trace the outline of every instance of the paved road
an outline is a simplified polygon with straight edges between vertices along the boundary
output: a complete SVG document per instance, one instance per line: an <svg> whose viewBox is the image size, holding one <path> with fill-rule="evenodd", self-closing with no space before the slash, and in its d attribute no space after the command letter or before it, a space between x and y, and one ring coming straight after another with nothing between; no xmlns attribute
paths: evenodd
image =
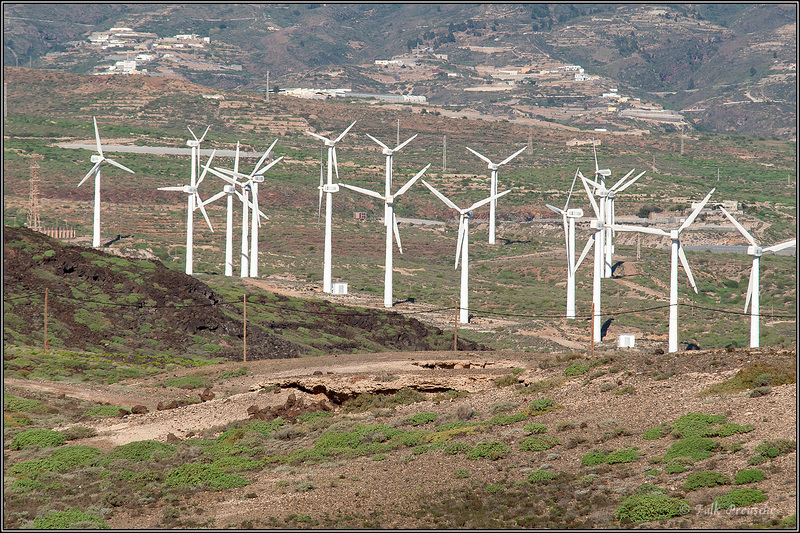
<svg viewBox="0 0 800 533"><path fill-rule="evenodd" d="M103 152L134 153L164 155L176 155L191 156L191 148L158 147L127 145L120 145L110 144L108 145L103 145ZM96 145L87 143L59 143L58 147L69 149L86 149L94 152L96 149ZM217 149L214 157L235 157L235 150L225 150ZM248 152L240 151L240 158L260 158L264 152ZM213 151L213 149L200 149L199 151L201 156L210 156Z"/></svg>

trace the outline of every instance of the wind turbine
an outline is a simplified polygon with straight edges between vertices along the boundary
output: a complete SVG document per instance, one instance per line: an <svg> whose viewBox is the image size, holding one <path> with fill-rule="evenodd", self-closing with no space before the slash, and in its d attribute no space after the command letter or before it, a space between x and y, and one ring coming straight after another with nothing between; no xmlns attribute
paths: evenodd
<svg viewBox="0 0 800 533"><path fill-rule="evenodd" d="M384 284L384 305L387 309L393 306L393 292L392 288L393 278L393 236L397 243L398 248L401 254L403 253L396 219L394 209L394 204L396 199L403 194L426 172L430 165L428 164L393 195L388 192L385 196L373 191L350 185L341 183L339 185L359 193L383 200L385 207L384 223L386 228L385 275ZM391 179L389 174L387 172L387 179Z"/></svg>
<svg viewBox="0 0 800 533"><path fill-rule="evenodd" d="M744 308L745 313L750 306L750 317L751 321L750 332L750 347L753 348L759 347L760 343L759 323L760 323L759 293L760 261L762 254L766 252L776 252L796 245L796 238L792 240L765 248L758 245L753 237L740 223L736 221L724 207L720 206L718 207L750 244L747 250L747 254L753 257L749 283L748 285L746 301Z"/></svg>
<svg viewBox="0 0 800 533"><path fill-rule="evenodd" d="M527 147L527 145L501 162L496 164L483 155L468 147L466 148L488 164L488 168L491 172L490 195L495 197L497 194L498 178L498 168L514 159L518 155L524 151ZM490 203L489 232L489 244L495 244L495 223L496 199Z"/></svg>
<svg viewBox="0 0 800 533"><path fill-rule="evenodd" d="M267 158L271 156L273 148L277 142L277 138L265 152L259 160L250 174L246 175L238 172L238 143L237 147L237 157L234 172L217 166L215 170L207 169L232 185L241 187L244 191L239 196L243 204L243 233L241 277L258 277L258 229L261 225L260 218L269 219L258 207L258 184L264 181L264 173L281 160L283 156L272 161L265 166L261 166ZM250 248L248 254L247 245L247 212L249 206L252 216L250 222ZM252 193L252 201L247 197ZM244 179L241 183L235 178Z"/></svg>
<svg viewBox="0 0 800 533"><path fill-rule="evenodd" d="M601 324L601 282L602 272L604 268L603 247L603 243L605 231L604 222L604 212L598 205L589 187L589 183L595 183L584 177L578 169L578 173L591 204L596 218L590 222L590 227L596 231L590 238L585 247L577 264L582 262L592 245L594 245L593 292L592 306L593 310L593 335L594 343L600 343L602 331Z"/></svg>
<svg viewBox="0 0 800 533"><path fill-rule="evenodd" d="M579 174L579 170L577 170L566 202L564 208L562 209L546 204L548 208L562 216L565 235L567 254L567 293L566 318L571 319L575 319L575 272L577 268L575 261L575 220L583 216L583 210L578 208L568 209L569 203L574 186Z"/></svg>
<svg viewBox="0 0 800 533"><path fill-rule="evenodd" d="M449 207L456 210L460 213L459 230L455 262L455 268L458 268L459 257L462 263L461 276L459 315L459 319L460 323L465 324L469 322L468 299L468 278L469 274L468 257L469 235L469 219L472 218L472 211L492 201L497 199L510 192L510 189L475 203L468 208L462 209L425 181L421 180L424 185Z"/></svg>
<svg viewBox="0 0 800 533"><path fill-rule="evenodd" d="M678 352L678 289L677 284L679 260L695 293L698 291L682 246L680 242L680 235L682 231L692 224L706 204L715 190L713 188L704 199L686 219L679 228L668 231L657 228L620 225L614 225L614 229L618 231L635 231L669 237L671 241L670 295L669 314L668 349L668 353Z"/></svg>
<svg viewBox="0 0 800 533"><path fill-rule="evenodd" d="M102 150L96 119L97 118L93 117L97 150L97 154L91 156L90 160L94 165L77 186L79 187L94 173L94 204L93 227L93 247L100 247L100 179L101 177L100 166L104 161L134 174L134 171L115 161L105 157Z"/></svg>
<svg viewBox="0 0 800 533"><path fill-rule="evenodd" d="M189 275L193 275L193 213L195 209L200 209L211 231L214 232L204 207L203 202L197 192L197 188L204 178L206 173L204 170L199 180L195 183L195 176L196 170L194 156L196 147L199 145L199 141L197 145L192 145L192 171L190 185L163 187L158 188L158 190L171 191L178 191L186 193L188 198L187 219L187 229L186 262L185 273ZM207 166L209 165L215 154L215 149L209 158ZM192 143L191 139L188 143Z"/></svg>
<svg viewBox="0 0 800 533"><path fill-rule="evenodd" d="M353 121L337 138L333 140L312 132L306 130L305 133L322 140L327 148L328 159L327 168L327 183L323 184L321 174L320 179L320 201L321 203L322 193L326 193L326 219L324 253L323 292L332 293L332 248L331 244L332 208L332 195L339 190L338 184L333 183L333 172L335 168L338 183L338 165L335 146L357 122Z"/></svg>

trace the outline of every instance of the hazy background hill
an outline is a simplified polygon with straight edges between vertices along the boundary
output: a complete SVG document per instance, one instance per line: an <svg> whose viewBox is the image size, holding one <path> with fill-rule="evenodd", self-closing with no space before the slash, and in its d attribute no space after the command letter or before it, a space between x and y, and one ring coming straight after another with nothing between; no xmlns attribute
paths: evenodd
<svg viewBox="0 0 800 533"><path fill-rule="evenodd" d="M212 47L196 55L207 62L236 67L217 70L178 67L178 74L193 82L221 89L264 90L268 71L271 87L349 88L358 91L425 95L432 104L489 105L503 113L512 100L529 99L534 106L559 106L533 85L519 86L511 93L465 92L467 88L496 80L467 75L466 70L478 67L521 67L549 62L579 64L605 84L669 109L686 110L686 119L698 129L787 137L796 136L796 4L217 4L5 4L4 9L4 65L62 69L87 74L103 58L88 50L90 33L121 26L163 37L189 33L211 38ZM442 73L429 79L381 76L373 61L410 54L417 45L429 49L432 65L455 76L449 79Z"/></svg>

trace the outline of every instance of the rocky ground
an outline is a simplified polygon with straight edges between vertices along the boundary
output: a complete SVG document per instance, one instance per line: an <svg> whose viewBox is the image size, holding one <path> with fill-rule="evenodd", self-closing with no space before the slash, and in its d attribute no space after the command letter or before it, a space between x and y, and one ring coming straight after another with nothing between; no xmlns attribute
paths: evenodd
<svg viewBox="0 0 800 533"><path fill-rule="evenodd" d="M503 406L514 414L534 399L547 396L563 407L536 417L563 444L546 452L522 452L517 444L524 436L520 426L494 426L482 434L464 437L469 444L496 439L510 444L512 452L500 460L466 461L463 456L432 452L414 455L407 448L389 452L386 460L376 461L370 456L311 465L271 466L246 475L251 485L219 492L194 491L180 507L201 517L213 517L214 527L275 526L293 516L362 517L365 523L387 528L437 527L430 516L413 514L424 503L443 501L463 490L498 483L509 487L535 469L580 472L582 455L601 446L609 450L638 447L643 458L629 465L616 465L601 489L610 498L620 499L645 482L680 491L687 474L647 476L644 472L656 467L644 458L664 454L672 439L643 440L642 431L692 412L727 415L729 422L755 425L755 431L740 436L746 441L739 453L715 456L694 469L715 470L730 476L745 467L754 447L765 439L796 439L796 384L773 387L771 393L754 399L746 392L725 396L697 396L701 391L736 374L739 369L754 363L794 365L794 352L759 351L697 351L666 355L617 353L596 368L607 370L587 383L588 374L565 380L561 385L539 393L520 395L520 388L563 377L565 363L541 354L501 352L401 352L248 362L248 374L221 381L221 373L240 368L241 362L201 369L204 376L213 382L213 399L175 409L157 410L158 404L176 396L176 391L158 386L165 376L128 381L106 387L23 380L5 380L6 391L29 391L91 399L117 405L147 407L147 413L91 422L99 435L73 442L106 449L133 441L149 439L174 442L251 417L251 413L300 405L324 405L346 419L397 426L414 413L433 412L444 418L471 408L476 418L486 418ZM763 504L773 518L790 516L796 509L796 451L763 466L769 477L757 485L770 498ZM651 525L657 527L725 528L753 524L753 517L717 513L704 514L712 497L732 487L717 487L689 493L686 497L694 505L685 516ZM340 402L363 392L391 392L407 386L428 395L429 401L359 414L342 415ZM127 509L117 507L107 522L112 528L139 529L166 527L161 507ZM612 506L595 510L594 527L617 527ZM498 387L494 380L510 374L513 368L523 369L517 386ZM443 401L437 392L450 389L470 393L463 397ZM653 379L653 368L675 373L667 379ZM195 369L172 371L170 377L199 372ZM457 469L467 469L470 477L454 478ZM312 446L313 440L300 438L296 446ZM314 490L291 489L304 482ZM179 391L190 398L200 393Z"/></svg>

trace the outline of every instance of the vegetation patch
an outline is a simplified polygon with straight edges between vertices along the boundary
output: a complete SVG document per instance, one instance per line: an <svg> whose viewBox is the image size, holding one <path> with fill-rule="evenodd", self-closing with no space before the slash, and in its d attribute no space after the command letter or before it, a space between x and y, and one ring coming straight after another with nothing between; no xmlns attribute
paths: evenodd
<svg viewBox="0 0 800 533"><path fill-rule="evenodd" d="M590 365L576 361L571 364L564 370L563 375L568 377L572 377L584 374L589 371Z"/></svg>
<svg viewBox="0 0 800 533"><path fill-rule="evenodd" d="M541 434L547 432L547 426L542 424L534 423L533 424L529 424L523 427L523 429L526 433L533 434Z"/></svg>
<svg viewBox="0 0 800 533"><path fill-rule="evenodd" d="M162 383L162 387L172 387L184 389L191 389L204 388L209 386L212 384L207 380L198 376L186 376L184 377L167 379Z"/></svg>
<svg viewBox="0 0 800 533"><path fill-rule="evenodd" d="M738 507L746 507L766 501L767 498L761 490L749 488L742 488L740 489L733 489L727 493L716 498L713 503L720 509L728 509Z"/></svg>
<svg viewBox="0 0 800 533"><path fill-rule="evenodd" d="M713 456L712 451L716 449L718 444L711 439L702 437L690 437L674 442L664 455L663 459L668 462L674 458L683 457L689 457L695 461L701 460Z"/></svg>
<svg viewBox="0 0 800 533"><path fill-rule="evenodd" d="M656 440L664 437L670 434L673 429L672 425L664 424L647 430L643 433L642 438L646 440Z"/></svg>
<svg viewBox="0 0 800 533"><path fill-rule="evenodd" d="M197 463L186 463L170 471L167 475L165 481L165 485L173 487L183 487L194 488L202 486L207 487L208 490L216 491L245 486L250 482L239 476L226 473L213 465Z"/></svg>
<svg viewBox="0 0 800 533"><path fill-rule="evenodd" d="M524 439L520 443L520 449L524 451L542 451L550 449L562 443L557 438L545 435L534 435Z"/></svg>
<svg viewBox="0 0 800 533"><path fill-rule="evenodd" d="M546 470L539 469L531 473L527 476L527 481L531 483L537 483L548 482L556 478L557 474L553 472Z"/></svg>
<svg viewBox="0 0 800 533"><path fill-rule="evenodd" d="M712 471L701 471L690 474L687 478L683 486L684 490L689 491L693 491L705 487L711 487L719 485L730 484L730 478L718 472Z"/></svg>
<svg viewBox="0 0 800 533"><path fill-rule="evenodd" d="M637 494L627 497L617 508L615 512L616 518L622 522L633 522L637 523L668 519L673 517L680 516L684 510L689 508L689 503L685 500L668 496L661 493L656 492L647 494Z"/></svg>
<svg viewBox="0 0 800 533"><path fill-rule="evenodd" d="M737 472L734 477L734 484L739 485L757 482L762 480L766 477L764 472L759 469L745 469Z"/></svg>
<svg viewBox="0 0 800 533"><path fill-rule="evenodd" d="M9 446L13 450L21 450L28 447L35 446L39 448L61 446L66 442L66 437L58 431L42 429L32 429L21 432L14 436Z"/></svg>
<svg viewBox="0 0 800 533"><path fill-rule="evenodd" d="M40 529L110 529L103 519L76 509L69 509L64 511L57 511L50 513L43 517L38 517L33 520L33 529Z"/></svg>
<svg viewBox="0 0 800 533"><path fill-rule="evenodd" d="M98 462L102 466L107 466L117 460L121 459L133 462L140 462L150 460L154 452L158 450L162 450L168 452L172 452L175 450L174 446L154 440L145 440L141 441L136 441L116 447Z"/></svg>
<svg viewBox="0 0 800 533"><path fill-rule="evenodd" d="M785 384L796 383L796 373L794 367L787 365L776 366L764 363L755 363L744 368L737 372L737 374L727 380L717 384L713 385L700 393L701 395L724 394L734 394L760 387L770 386L777 386Z"/></svg>
<svg viewBox="0 0 800 533"><path fill-rule="evenodd" d="M488 442L481 442L475 445L473 449L467 453L467 458L471 460L485 459L496 460L506 456L511 450L508 445L500 441L490 441Z"/></svg>

